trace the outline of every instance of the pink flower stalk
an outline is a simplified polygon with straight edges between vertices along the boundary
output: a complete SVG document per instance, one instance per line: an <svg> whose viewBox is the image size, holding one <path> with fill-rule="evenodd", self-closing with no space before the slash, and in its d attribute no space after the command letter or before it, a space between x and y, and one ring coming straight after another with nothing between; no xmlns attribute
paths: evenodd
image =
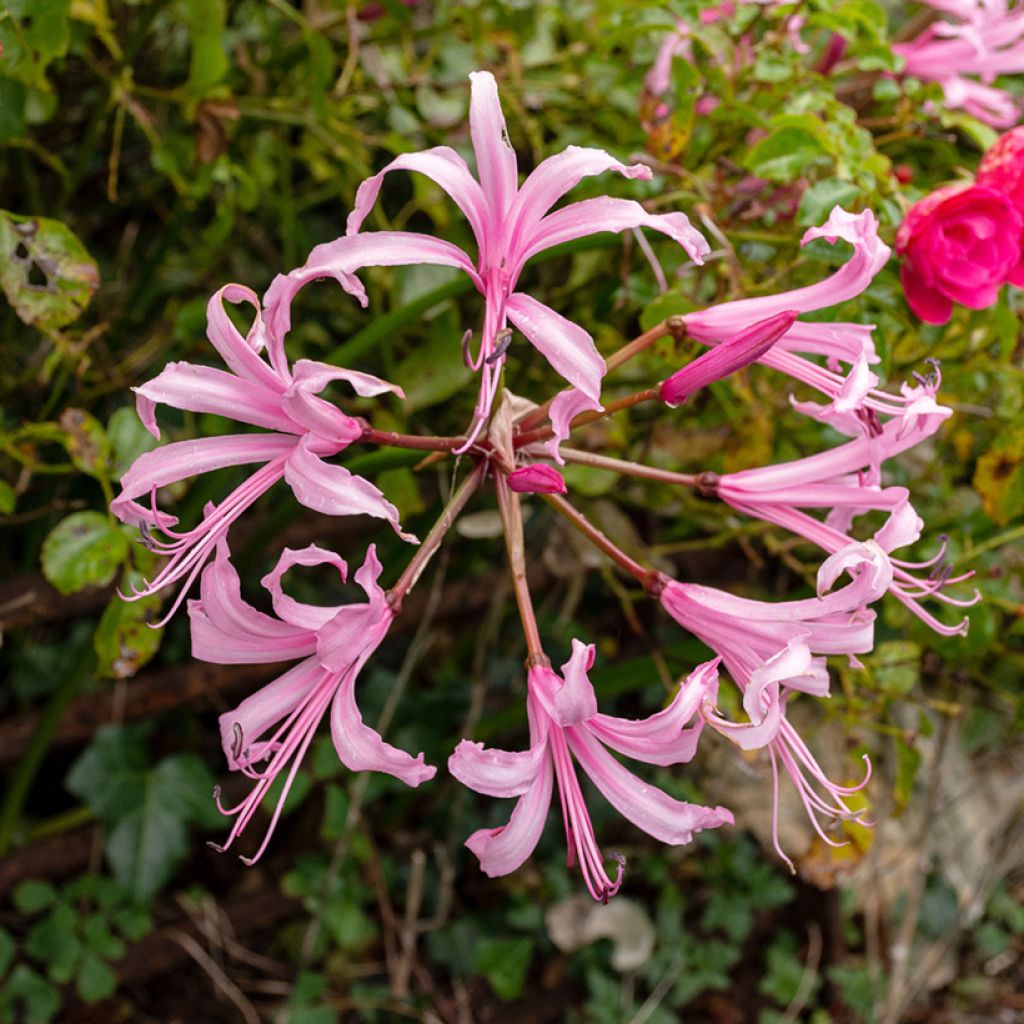
<svg viewBox="0 0 1024 1024"><path fill-rule="evenodd" d="M568 492L564 478L557 470L550 466L542 463L534 463L516 469L509 474L507 480L511 490L520 493L551 493L564 494Z"/></svg>
<svg viewBox="0 0 1024 1024"><path fill-rule="evenodd" d="M511 335L507 323L518 328L560 374L597 408L606 367L589 333L526 293L514 291L527 260L556 245L604 231L619 232L644 226L662 232L680 244L694 262L700 263L710 248L683 213L649 214L638 202L604 196L577 202L550 212L555 204L584 178L612 170L630 179L649 179L652 171L643 164L624 165L602 150L572 146L542 162L519 187L517 157L509 141L494 77L489 72L473 72L469 120L478 180L474 178L462 157L448 146L399 156L378 173L361 184L347 223L347 237L315 247L304 266L274 280L265 298L270 334L279 338L288 330L290 300L309 280L331 276L365 305L366 294L355 275L360 268L376 265L433 264L457 267L469 275L485 300L484 324L477 354L466 359L481 375L479 398L466 447L476 438L492 405ZM423 173L443 189L465 214L477 242L477 261L455 245L410 232L360 232L388 173L401 169Z"/></svg>
<svg viewBox="0 0 1024 1024"><path fill-rule="evenodd" d="M234 434L172 443L139 456L121 479L121 491L110 509L122 521L139 527L151 548L168 558L156 577L128 600L151 594L185 577L187 581L168 616L172 615L205 562L236 519L280 479L287 481L299 503L329 516L362 514L384 519L407 541L416 538L401 532L398 511L371 482L323 459L341 451L363 434L360 423L317 395L333 380L345 381L362 397L391 392L403 397L402 389L370 375L301 359L290 369L280 339L268 341L269 362L260 355L267 341L258 298L250 289L231 283L213 295L207 307L209 340L228 366L228 371L182 362L170 363L156 378L135 389L139 417L152 435L161 437L154 415L157 403L199 413L213 413L264 429L262 433ZM155 491L172 483L218 469L260 462L262 466L218 504L208 506L200 523L189 531L175 532L176 518L156 508ZM249 302L257 312L252 326L244 339L228 318L223 302ZM149 533L156 529L170 539L158 540ZM149 497L148 508L135 499Z"/></svg>
<svg viewBox="0 0 1024 1024"><path fill-rule="evenodd" d="M967 109L973 116L995 127L1005 128L1017 123L1021 113L1020 103L1010 93L990 86L997 76L1024 72L1024 8L1011 9L1004 0L951 0L927 0L931 6L952 16L956 21L939 21L928 26L914 41L893 45L893 51L905 59L904 74L942 84L946 102L950 107ZM975 81L967 75L977 76L981 81Z"/></svg>
<svg viewBox="0 0 1024 1024"><path fill-rule="evenodd" d="M450 772L467 786L486 795L519 799L506 826L476 831L465 843L479 859L483 872L492 877L508 874L522 865L536 847L550 806L553 782L557 780L566 833L569 866L578 861L588 890L596 900L605 901L618 891L624 863L620 857L614 881L608 876L573 764L573 757L612 806L639 828L670 846L690 843L695 832L733 822L732 814L723 807L709 808L676 800L629 772L606 748L648 764L671 765L693 759L702 726L699 720L689 727L705 692L717 675L717 660L698 666L665 709L643 720L628 720L598 713L595 692L587 674L593 664L594 647L574 639L572 656L562 669L562 677L547 667L535 666L529 670L527 703L531 749L517 753L485 748L482 744L463 739L449 760Z"/></svg>
<svg viewBox="0 0 1024 1024"><path fill-rule="evenodd" d="M824 225L807 230L802 239L804 245L817 238L824 238L833 243L840 238L855 247L851 259L827 279L812 285L775 295L727 302L683 316L689 336L710 347L728 341L752 325L788 311L803 313L824 309L860 295L888 260L891 250L879 239L877 219L871 210L852 215L836 205ZM869 364L879 361L871 337L872 325L808 322L797 319L785 334L756 361L783 372L834 398L843 387L844 378L836 372L840 363L853 364L862 358ZM801 357L798 353L827 356L829 370ZM873 397L866 403L875 408L877 399Z"/></svg>
<svg viewBox="0 0 1024 1024"><path fill-rule="evenodd" d="M214 794L221 812L236 819L226 842L216 848L225 851L246 828L278 775L288 772L265 836L253 857L241 859L249 865L260 859L270 840L299 767L319 723L329 708L332 738L340 760L352 771L386 771L413 788L433 777L437 769L425 764L422 753L415 757L390 745L364 723L355 699L355 683L361 669L388 632L394 616L378 580L382 569L372 544L354 578L367 596L367 602L325 607L303 604L286 595L281 586L282 576L293 566L332 565L345 582L348 564L337 555L313 545L300 550L284 549L276 566L261 582L270 593L276 617L260 612L244 601L226 542L220 542L214 561L202 573L200 599L188 601L194 657L217 664L259 664L301 659L295 666L219 718L222 743L229 767L256 782L250 793L235 807L223 808L218 791Z"/></svg>
<svg viewBox="0 0 1024 1024"><path fill-rule="evenodd" d="M744 368L762 357L791 328L797 317L796 311L788 310L755 324L704 353L661 383L659 397L670 406L679 406L693 393Z"/></svg>
<svg viewBox="0 0 1024 1024"><path fill-rule="evenodd" d="M742 695L747 722L731 722L716 712L717 691L701 694L701 719L746 751L768 746L773 772L773 840L778 854L793 867L778 842L778 765L780 761L794 783L816 831L829 845L840 845L824 834L817 815L840 819L858 816L842 799L866 785L867 777L858 787L843 787L829 780L784 715L788 693L798 691L821 697L829 697L829 680L824 655L844 654L856 665L856 655L870 651L873 645L874 613L865 607L882 596L892 578L892 569L883 552L871 541L851 544L825 560L818 574L818 598L772 604L733 596L712 588L667 581L660 597L662 605L677 622L719 653ZM844 571L852 574L853 581L834 593L826 593Z"/></svg>

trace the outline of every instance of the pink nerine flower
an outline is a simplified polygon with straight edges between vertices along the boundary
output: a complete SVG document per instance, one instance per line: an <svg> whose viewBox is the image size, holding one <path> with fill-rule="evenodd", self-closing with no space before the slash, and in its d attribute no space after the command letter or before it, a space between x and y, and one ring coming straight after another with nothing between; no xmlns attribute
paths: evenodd
<svg viewBox="0 0 1024 1024"><path fill-rule="evenodd" d="M1024 72L1024 8L1010 9L1005 0L928 0L929 5L954 17L957 21L937 21L930 25L913 41L894 45L892 50L905 59L904 74L941 83L948 106L964 108L975 117L996 127L1009 127L1019 119L1021 110L1019 101L1006 91L990 87L996 76ZM970 79L967 75L979 76L980 82Z"/></svg>
<svg viewBox="0 0 1024 1024"><path fill-rule="evenodd" d="M247 864L254 863L265 851L301 762L323 716L330 709L331 733L339 758L352 771L383 771L414 787L433 776L437 769L385 742L377 732L364 724L355 699L355 682L362 667L387 634L394 616L378 583L381 567L372 544L354 578L367 596L367 602L325 607L302 604L284 593L280 581L290 566L334 565L344 583L348 566L339 556L313 545L300 550L284 549L274 570L262 580L264 587L270 592L276 617L259 612L241 598L239 577L231 564L226 542L219 544L215 560L203 571L200 599L189 601L193 656L217 664L259 664L301 659L294 667L220 717L221 742L230 767L256 782L248 796L234 808L224 809L215 793L221 812L236 818L223 850L230 846L246 827L277 776L287 769L286 779L264 839Z"/></svg>
<svg viewBox="0 0 1024 1024"><path fill-rule="evenodd" d="M897 233L896 246L903 259L901 278L908 303L915 314L926 322L940 324L949 320L954 302L976 309L986 308L996 302L1000 288L1006 281L1024 286L1024 263L1021 252L1021 238L1024 225L1021 215L1006 195L984 186L961 184L939 188L911 207Z"/></svg>
<svg viewBox="0 0 1024 1024"><path fill-rule="evenodd" d="M606 197L584 200L550 212L553 206L584 178L611 170L633 179L649 179L652 171L642 164L624 165L600 149L573 147L543 161L519 187L517 159L509 140L494 78L488 71L471 73L472 89L469 119L478 180L474 178L462 157L448 146L400 156L360 186L347 225L347 237L315 247L304 266L274 280L265 298L270 334L279 338L288 330L290 300L308 281L333 276L365 305L366 295L354 272L366 266L428 263L456 267L469 274L485 301L484 324L476 356L468 360L481 374L480 393L470 440L476 436L493 402L510 337L508 321L518 328L564 378L597 408L605 364L588 332L515 287L524 266L532 256L561 243L601 232L646 227L661 231L679 243L696 263L710 250L706 242L682 213L652 215L636 201ZM476 261L455 245L410 232L358 232L376 201L385 175L399 169L423 173L446 191L466 216L477 243Z"/></svg>
<svg viewBox="0 0 1024 1024"><path fill-rule="evenodd" d="M493 877L508 874L522 865L536 846L548 814L553 784L557 780L566 833L570 866L577 860L591 896L604 902L620 888L622 871L621 858L614 881L607 875L573 763L573 756L600 791L621 814L650 835L673 846L690 842L695 832L733 822L732 814L724 807L709 808L678 801L633 775L604 748L650 764L669 765L692 760L702 728L699 721L687 727L717 677L715 661L697 667L667 708L641 721L627 720L598 713L595 691L586 674L593 665L594 647L574 640L572 658L563 666L561 677L548 667L534 667L529 670L527 708L530 727L530 750L517 753L485 748L482 744L463 739L448 762L451 773L468 787L490 796L519 798L507 826L479 830L466 841L486 874Z"/></svg>
<svg viewBox="0 0 1024 1024"><path fill-rule="evenodd" d="M333 380L345 381L362 397L392 392L402 397L402 389L370 375L301 359L290 369L280 339L267 341L258 298L250 289L231 283L213 295L207 307L209 340L228 366L228 371L183 362L171 363L156 378L136 389L138 414L149 432L160 438L154 414L157 403L192 412L213 413L262 428L266 432L228 435L172 443L139 456L122 478L121 492L110 507L119 520L140 527L150 546L168 559L154 580L137 596L152 593L187 576L183 595L234 520L283 477L299 502L319 512L332 515L363 514L385 519L406 540L416 539L400 531L398 511L372 483L324 460L361 437L362 425L317 395ZM200 524L183 534L172 529L178 520L155 506L155 491L169 484L218 469L253 463L264 464L220 503L208 507ZM235 328L224 309L223 301L248 303L256 309L255 319L245 339ZM149 534L157 529L171 539L161 542ZM149 498L149 506L138 503L138 498ZM269 362L261 354L266 344Z"/></svg>

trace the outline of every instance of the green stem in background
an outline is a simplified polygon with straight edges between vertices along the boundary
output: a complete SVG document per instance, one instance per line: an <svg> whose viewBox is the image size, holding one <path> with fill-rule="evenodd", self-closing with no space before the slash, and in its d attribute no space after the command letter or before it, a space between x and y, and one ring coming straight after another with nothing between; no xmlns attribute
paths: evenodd
<svg viewBox="0 0 1024 1024"><path fill-rule="evenodd" d="M597 547L641 584L649 593L654 590L661 574L652 569L646 569L623 551L577 509L562 496L555 494L544 494L540 496L559 513L572 527L585 536Z"/></svg>
<svg viewBox="0 0 1024 1024"><path fill-rule="evenodd" d="M550 664L542 646L527 581L522 514L519 496L509 488L506 477L500 473L495 475L495 484L515 596L525 636L528 653L528 667Z"/></svg>
<svg viewBox="0 0 1024 1024"><path fill-rule="evenodd" d="M5 855L21 819L23 807L55 733L67 708L95 667L95 657L90 650L83 652L73 669L64 678L44 709L26 750L12 776L0 810L0 856Z"/></svg>
<svg viewBox="0 0 1024 1024"><path fill-rule="evenodd" d="M958 561L963 562L971 561L979 555L998 548L1015 541L1024 538L1024 524L1010 529L966 550Z"/></svg>
<svg viewBox="0 0 1024 1024"><path fill-rule="evenodd" d="M470 498L482 482L487 472L487 462L481 461L459 486L443 510L441 515L428 534L388 594L388 600L393 610L397 614L406 595L412 588L439 547L443 539Z"/></svg>

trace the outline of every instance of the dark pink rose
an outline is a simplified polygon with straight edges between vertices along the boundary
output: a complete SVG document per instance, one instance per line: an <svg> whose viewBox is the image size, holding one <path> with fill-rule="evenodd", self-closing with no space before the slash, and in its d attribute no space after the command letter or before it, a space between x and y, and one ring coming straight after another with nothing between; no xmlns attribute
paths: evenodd
<svg viewBox="0 0 1024 1024"><path fill-rule="evenodd" d="M978 184L1006 194L1014 204L1019 212L1024 216L1024 125L1005 132L986 153L981 162L977 177Z"/></svg>
<svg viewBox="0 0 1024 1024"><path fill-rule="evenodd" d="M999 289L1004 282L1024 283L1024 266L1021 261L1021 241L1024 219L1008 196L987 186L961 184L938 189L914 205L908 212L896 236L896 252L903 256L901 279L908 303L915 314L926 322L940 324L949 320L954 302L976 309L984 308L996 302Z"/></svg>

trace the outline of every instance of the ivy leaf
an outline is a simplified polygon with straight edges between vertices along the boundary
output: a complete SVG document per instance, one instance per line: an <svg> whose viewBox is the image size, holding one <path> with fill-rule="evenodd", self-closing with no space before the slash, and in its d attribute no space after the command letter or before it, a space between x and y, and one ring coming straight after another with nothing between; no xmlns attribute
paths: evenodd
<svg viewBox="0 0 1024 1024"><path fill-rule="evenodd" d="M476 961L476 970L485 976L495 994L502 1000L512 1000L518 998L523 991L532 953L532 942L528 937L515 939L482 939L477 948Z"/></svg>
<svg viewBox="0 0 1024 1024"><path fill-rule="evenodd" d="M144 742L140 730L111 725L101 727L88 747L73 764L65 782L67 789L73 794L86 802L97 815L106 820L115 820L129 813L140 805L144 799L147 762Z"/></svg>
<svg viewBox="0 0 1024 1024"><path fill-rule="evenodd" d="M53 529L44 541L41 558L42 570L48 581L64 594L73 594L88 586L102 586L111 582L128 552L128 542L125 534L100 512L89 510L74 513L66 518Z"/></svg>
<svg viewBox="0 0 1024 1024"><path fill-rule="evenodd" d="M56 330L74 321L86 307L99 284L98 267L83 245L67 226L59 221L47 218L21 216L0 210L0 285L21 321L45 332Z"/></svg>
<svg viewBox="0 0 1024 1024"><path fill-rule="evenodd" d="M187 846L187 828L185 820L164 803L164 795L152 782L152 778L145 781L144 799L138 808L119 820L106 837L106 853L117 881L128 890L139 904L149 902L169 879L184 856Z"/></svg>

